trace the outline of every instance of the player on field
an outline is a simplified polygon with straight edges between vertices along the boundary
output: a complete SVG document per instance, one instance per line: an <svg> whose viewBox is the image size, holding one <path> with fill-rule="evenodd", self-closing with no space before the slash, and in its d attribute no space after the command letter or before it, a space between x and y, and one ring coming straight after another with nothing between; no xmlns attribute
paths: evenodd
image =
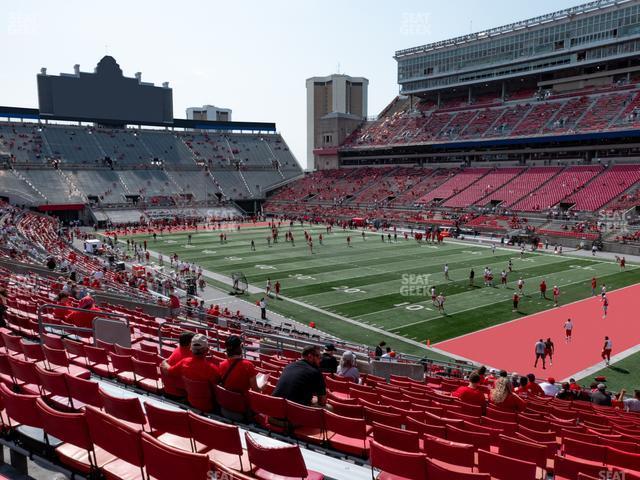
<svg viewBox="0 0 640 480"><path fill-rule="evenodd" d="M546 299L546 292L547 286L545 280L543 279L540 284L539 288L540 292L540 297L544 299Z"/></svg>
<svg viewBox="0 0 640 480"><path fill-rule="evenodd" d="M276 299L279 298L280 291L281 289L281 285L279 281L276 281L275 286L274 284L275 290L275 295Z"/></svg>
<svg viewBox="0 0 640 480"><path fill-rule="evenodd" d="M607 335L604 338L604 343L601 354L602 359L605 360L607 366L610 364L611 353L612 349L612 342Z"/></svg>
<svg viewBox="0 0 640 480"><path fill-rule="evenodd" d="M554 306L557 307L558 307L559 298L560 292L559 287L556 285L554 285L553 290Z"/></svg>
<svg viewBox="0 0 640 480"><path fill-rule="evenodd" d="M436 291L435 287L431 287L430 291L432 302L432 303L435 307L436 303L436 297L437 299Z"/></svg>
<svg viewBox="0 0 640 480"><path fill-rule="evenodd" d="M188 239L187 243L188 245L192 245L192 234L190 234L192 233L188 234ZM145 242L146 244L146 241ZM145 249L146 251L146 248Z"/></svg>
<svg viewBox="0 0 640 480"><path fill-rule="evenodd" d="M267 239L268 247L271 247L271 236L267 236L266 239Z"/></svg>
<svg viewBox="0 0 640 480"><path fill-rule="evenodd" d="M254 240L251 240L251 251L256 251L256 249Z"/></svg>
<svg viewBox="0 0 640 480"><path fill-rule="evenodd" d="M444 276L446 280L449 280L449 269L448 264L445 264L444 267Z"/></svg>
<svg viewBox="0 0 640 480"><path fill-rule="evenodd" d="M469 276L469 286L474 286L474 281L475 273L473 269L473 267L470 271Z"/></svg>
<svg viewBox="0 0 640 480"><path fill-rule="evenodd" d="M565 333L565 339L567 343L571 342L572 338L573 323L571 319L569 318L568 318L564 325Z"/></svg>
<svg viewBox="0 0 640 480"><path fill-rule="evenodd" d="M507 284L507 273L504 269L501 273L501 285L506 288Z"/></svg>
<svg viewBox="0 0 640 480"><path fill-rule="evenodd" d="M606 284L603 284L601 288L601 301L603 301L606 296L607 291L606 286Z"/></svg>
<svg viewBox="0 0 640 480"><path fill-rule="evenodd" d="M591 282L592 295L594 296L596 295L596 291L597 283L596 277L592 277Z"/></svg>
<svg viewBox="0 0 640 480"><path fill-rule="evenodd" d="M513 299L513 307L512 312L517 312L520 298L517 292L514 292Z"/></svg>
<svg viewBox="0 0 640 480"><path fill-rule="evenodd" d="M445 303L446 299L442 292L441 291L437 298L437 304L439 312L440 312L446 315L445 308Z"/></svg>
<svg viewBox="0 0 640 480"><path fill-rule="evenodd" d="M609 305L608 297L605 295L603 298L602 302L603 308L603 319L606 319L608 307Z"/></svg>
<svg viewBox="0 0 640 480"><path fill-rule="evenodd" d="M508 264L508 272L512 273L513 269L512 259L509 259Z"/></svg>
<svg viewBox="0 0 640 480"><path fill-rule="evenodd" d="M347 236L347 243L348 247L351 247L351 236Z"/></svg>
<svg viewBox="0 0 640 480"><path fill-rule="evenodd" d="M539 340L535 345L535 359L534 368L536 368L539 360L542 360L542 368L546 370L546 366L545 355L546 345L543 339L539 339Z"/></svg>
<svg viewBox="0 0 640 480"><path fill-rule="evenodd" d="M521 245L520 253L520 257L523 258L524 258L525 253L525 249L524 245Z"/></svg>
<svg viewBox="0 0 640 480"><path fill-rule="evenodd" d="M626 262L626 260L624 256L623 256L620 261L620 267L621 271L625 270Z"/></svg>
<svg viewBox="0 0 640 480"><path fill-rule="evenodd" d="M319 241L320 245L323 245L323 236L321 232L319 235Z"/></svg>
<svg viewBox="0 0 640 480"><path fill-rule="evenodd" d="M519 278L518 282L517 283L518 292L520 295L524 295L524 282L522 278Z"/></svg>
<svg viewBox="0 0 640 480"><path fill-rule="evenodd" d="M553 364L554 344L551 339L552 338L548 338L545 342L545 357L548 357L550 366L554 365Z"/></svg>
<svg viewBox="0 0 640 480"><path fill-rule="evenodd" d="M311 238L309 238L308 242L309 250L310 248L310 252L311 254L315 253L313 251L313 242Z"/></svg>
<svg viewBox="0 0 640 480"><path fill-rule="evenodd" d="M362 238L364 242L365 239L365 232L363 229L362 234Z"/></svg>
<svg viewBox="0 0 640 480"><path fill-rule="evenodd" d="M495 254L496 248L496 247L495 243L492 243L491 250L492 250L492 254Z"/></svg>
<svg viewBox="0 0 640 480"><path fill-rule="evenodd" d="M267 281L265 290L267 296L270 296L270 294L272 287L272 283L270 278L268 278Z"/></svg>

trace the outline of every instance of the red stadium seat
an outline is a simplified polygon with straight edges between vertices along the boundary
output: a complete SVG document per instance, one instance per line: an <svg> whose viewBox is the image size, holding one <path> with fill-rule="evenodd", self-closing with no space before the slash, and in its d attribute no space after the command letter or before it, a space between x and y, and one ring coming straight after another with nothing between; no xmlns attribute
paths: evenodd
<svg viewBox="0 0 640 480"><path fill-rule="evenodd" d="M536 477L536 464L534 463L504 456L500 454L495 454L479 448L478 453L478 468L480 472L489 473L492 478L503 480L534 480Z"/></svg>
<svg viewBox="0 0 640 480"><path fill-rule="evenodd" d="M317 407L309 407L286 400L286 415L290 430L293 436L300 440L312 443L319 444L325 441L324 409Z"/></svg>
<svg viewBox="0 0 640 480"><path fill-rule="evenodd" d="M209 464L207 456L202 454L187 452L173 447L161 442L147 433L142 433L142 448L146 471L150 477L159 480L173 480L177 478L209 478Z"/></svg>
<svg viewBox="0 0 640 480"><path fill-rule="evenodd" d="M248 471L249 467L248 458L242 446L238 427L221 423L201 416L189 411L189 425L193 440L199 451L206 454L212 463L222 465L233 470L244 471ZM201 445L207 448L199 447Z"/></svg>
<svg viewBox="0 0 640 480"><path fill-rule="evenodd" d="M400 480L406 479L417 480L427 480L426 458L424 454L405 452L401 448L397 449L385 445L373 440L370 445L370 460L371 468L380 470L381 474L375 478L385 479L384 478Z"/></svg>
<svg viewBox="0 0 640 480"><path fill-rule="evenodd" d="M289 445L281 447L265 447L256 442L252 436L246 431L245 436L249 460L253 467L253 473L258 479L270 480L274 478L283 477L298 478L306 480L323 480L325 476L318 472L308 471L301 453L299 447Z"/></svg>
<svg viewBox="0 0 640 480"><path fill-rule="evenodd" d="M419 439L420 437L419 433L374 422L373 421L372 435L374 440L380 444L403 451L416 453L420 451Z"/></svg>
<svg viewBox="0 0 640 480"><path fill-rule="evenodd" d="M367 458L369 450L369 442L367 434L367 426L364 419L360 419L345 417L327 410L324 413L327 438L330 446L339 451L358 456Z"/></svg>

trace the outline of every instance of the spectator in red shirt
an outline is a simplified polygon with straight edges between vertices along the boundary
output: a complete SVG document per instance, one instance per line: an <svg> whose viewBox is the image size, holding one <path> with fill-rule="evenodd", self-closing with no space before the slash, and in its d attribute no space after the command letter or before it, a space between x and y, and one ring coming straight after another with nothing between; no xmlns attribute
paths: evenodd
<svg viewBox="0 0 640 480"><path fill-rule="evenodd" d="M481 406L484 410L486 406L486 398L483 392L478 389L481 381L481 376L476 372L474 372L469 375L469 385L460 387L452 393L452 396L459 398L463 402L475 405Z"/></svg>
<svg viewBox="0 0 640 480"><path fill-rule="evenodd" d="M175 319L178 315L180 308L180 301L173 288L171 288L169 294L169 304L170 316Z"/></svg>
<svg viewBox="0 0 640 480"><path fill-rule="evenodd" d="M228 358L220 363L219 368L219 372L221 379L221 385L228 390L246 395L249 390L260 391L257 382L257 372L254 365L251 361L242 358L243 352L243 343L240 337L236 335L230 335L226 342L226 349Z"/></svg>
<svg viewBox="0 0 640 480"><path fill-rule="evenodd" d="M497 407L502 408L503 410L515 412L522 412L526 407L526 402L512 391L512 387L510 381L506 378L501 377L495 382L494 387L490 392L490 402Z"/></svg>
<svg viewBox="0 0 640 480"><path fill-rule="evenodd" d="M57 296L56 303L58 306L65 307L73 306L72 302L67 293L61 291ZM53 314L55 318L61 320L65 320L67 316L71 313L66 309L61 308L57 308L53 310Z"/></svg>
<svg viewBox="0 0 640 480"><path fill-rule="evenodd" d="M191 350L192 356L181 359L177 364L169 367L168 372L171 375L179 375L190 380L203 381L208 381L213 388L219 381L219 371L216 365L205 358L208 351L208 341L205 335L199 334L195 334L191 341Z"/></svg>
<svg viewBox="0 0 640 480"><path fill-rule="evenodd" d="M100 310L95 307L95 302L93 298L87 295L80 300L77 307L86 311L79 311L75 310L70 312L66 317L65 321L77 327L88 328L92 328L93 324L92 323L97 314Z"/></svg>
<svg viewBox="0 0 640 480"><path fill-rule="evenodd" d="M161 367L164 371L168 371L169 367L173 366L180 362L182 359L187 358L192 356L191 347L191 342L195 334L191 332L182 332L179 338L179 345L172 353L169 358L163 361Z"/></svg>
<svg viewBox="0 0 640 480"><path fill-rule="evenodd" d="M535 381L536 379L534 374L531 373L527 375L528 381L526 388L528 395L539 396L544 396L545 394L543 390L539 384Z"/></svg>

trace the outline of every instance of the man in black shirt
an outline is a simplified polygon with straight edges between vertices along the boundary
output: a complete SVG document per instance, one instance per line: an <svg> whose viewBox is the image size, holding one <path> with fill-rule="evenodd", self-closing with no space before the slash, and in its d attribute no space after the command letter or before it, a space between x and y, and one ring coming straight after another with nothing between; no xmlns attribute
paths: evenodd
<svg viewBox="0 0 640 480"><path fill-rule="evenodd" d="M322 372L331 373L337 373L338 362L334 355L336 349L333 344L327 344L321 358L320 362L319 367Z"/></svg>
<svg viewBox="0 0 640 480"><path fill-rule="evenodd" d="M377 347L376 345L375 352L375 357L378 361L384 352L383 351L383 347L387 346L385 341L381 341Z"/></svg>
<svg viewBox="0 0 640 480"><path fill-rule="evenodd" d="M313 395L316 395L318 399L318 405L324 406L326 399L326 388L323 375L319 369L321 355L318 347L314 346L307 346L302 352L302 359L285 367L279 379L272 396L279 397L304 405L311 405Z"/></svg>

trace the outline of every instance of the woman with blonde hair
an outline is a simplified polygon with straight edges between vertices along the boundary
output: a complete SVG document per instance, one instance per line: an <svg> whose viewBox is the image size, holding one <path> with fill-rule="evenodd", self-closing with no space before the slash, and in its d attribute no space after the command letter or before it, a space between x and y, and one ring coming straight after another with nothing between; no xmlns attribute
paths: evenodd
<svg viewBox="0 0 640 480"><path fill-rule="evenodd" d="M492 390L490 392L490 402L497 407L508 411L519 412L523 411L526 407L526 402L512 391L512 387L511 382L506 378L502 377L497 379Z"/></svg>
<svg viewBox="0 0 640 480"><path fill-rule="evenodd" d="M358 370L356 366L356 359L354 353L350 351L345 351L342 356L339 367L337 371L338 376L347 378L351 380L356 383L359 383L360 378Z"/></svg>

